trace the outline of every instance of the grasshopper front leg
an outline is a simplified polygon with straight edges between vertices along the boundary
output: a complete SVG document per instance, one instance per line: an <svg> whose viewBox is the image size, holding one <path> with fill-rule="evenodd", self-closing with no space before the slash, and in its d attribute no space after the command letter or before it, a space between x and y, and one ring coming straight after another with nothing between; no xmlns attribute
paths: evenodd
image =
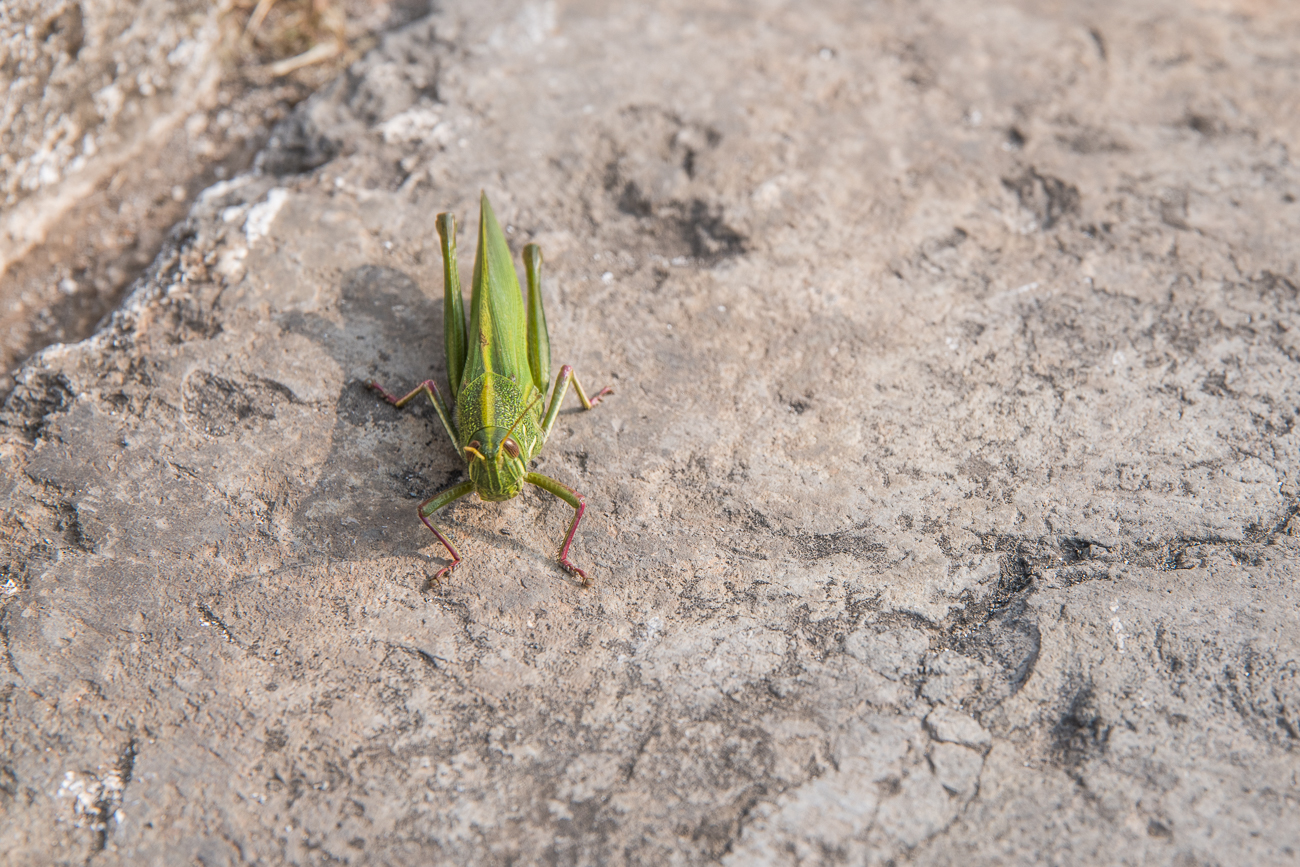
<svg viewBox="0 0 1300 867"><path fill-rule="evenodd" d="M474 488L473 481L466 481L428 499L419 505L418 512L423 523L431 530L452 556L452 562L437 573L434 578L434 582L440 581L444 576L448 575L463 561L455 547L429 519L431 515L439 509L472 492Z"/></svg>
<svg viewBox="0 0 1300 867"><path fill-rule="evenodd" d="M580 577L584 587L589 583L586 573L569 560L568 553L576 532L577 527L585 510L585 497L574 490L546 476L530 471L525 477L526 481L555 495L575 509L575 514L559 552L558 560L561 566L571 573Z"/></svg>

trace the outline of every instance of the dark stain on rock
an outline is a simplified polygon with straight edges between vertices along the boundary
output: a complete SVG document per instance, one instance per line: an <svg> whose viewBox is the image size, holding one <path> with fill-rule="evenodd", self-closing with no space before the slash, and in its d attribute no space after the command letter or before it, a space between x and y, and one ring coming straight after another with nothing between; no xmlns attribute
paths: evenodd
<svg viewBox="0 0 1300 867"><path fill-rule="evenodd" d="M675 224L678 232L689 248L694 258L711 263L743 253L746 249L746 237L726 224L721 207L711 205L698 198L685 203L674 203L670 210L677 212L670 218Z"/></svg>
<svg viewBox="0 0 1300 867"><path fill-rule="evenodd" d="M404 329L425 327L425 323L411 321L412 317L403 313L401 308L423 297L418 285L411 276L401 271L381 265L367 264L353 269L346 274L340 286L340 312L349 317L360 315L395 324Z"/></svg>
<svg viewBox="0 0 1300 867"><path fill-rule="evenodd" d="M58 522L55 528L63 533L65 539L69 544L82 551L89 553L93 552L96 547L94 540L89 537L82 524L76 507L72 502L63 501L58 504Z"/></svg>
<svg viewBox="0 0 1300 867"><path fill-rule="evenodd" d="M827 534L800 534L792 536L792 541L796 548L804 558L814 560L822 559L838 554L848 554L859 561L878 562L882 560L886 551L886 546L865 537L858 529Z"/></svg>
<svg viewBox="0 0 1300 867"><path fill-rule="evenodd" d="M1094 42L1099 56L1102 61L1106 61L1108 57L1106 42L1102 33L1096 28L1089 28L1089 34Z"/></svg>
<svg viewBox="0 0 1300 867"><path fill-rule="evenodd" d="M604 163L600 184L618 212L638 220L642 236L652 237L661 254L669 257L688 256L708 266L744 253L748 248L748 237L728 223L723 207L716 202L707 181L707 158L723 140L721 134L713 128L686 121L674 113L654 106L631 106L622 112L620 126L605 136L611 156Z"/></svg>
<svg viewBox="0 0 1300 867"><path fill-rule="evenodd" d="M1226 383L1226 372L1221 371L1207 375L1201 385L1200 390L1204 393L1219 397L1230 397L1233 393Z"/></svg>
<svg viewBox="0 0 1300 867"><path fill-rule="evenodd" d="M202 370L189 376L185 386L183 403L185 412L200 419L207 434L216 437L223 437L234 431L239 425L253 421L274 419L277 404L296 402L293 393L286 387L276 382L259 378L238 377L230 380Z"/></svg>
<svg viewBox="0 0 1300 867"><path fill-rule="evenodd" d="M71 3L63 8L59 14L47 20L36 34L36 40L57 46L57 50L66 55L69 60L76 60L85 44L84 17L82 6L78 3Z"/></svg>
<svg viewBox="0 0 1300 867"><path fill-rule="evenodd" d="M884 799L896 796L902 791L902 782L900 778L896 776L890 776L876 782L876 784L881 798Z"/></svg>
<svg viewBox="0 0 1300 867"><path fill-rule="evenodd" d="M1087 540L1075 537L1064 537L1057 542L1061 552L1061 558L1065 564L1078 563L1092 559L1092 549L1093 543Z"/></svg>
<svg viewBox="0 0 1300 867"><path fill-rule="evenodd" d="M264 748L264 752L268 753L277 752L285 748L288 742L287 734L283 728L266 729Z"/></svg>
<svg viewBox="0 0 1300 867"><path fill-rule="evenodd" d="M19 428L31 442L43 436L49 416L68 409L74 397L71 385L67 377L62 374L53 375L42 373L35 373L18 384L5 402L0 418L6 425Z"/></svg>
<svg viewBox="0 0 1300 867"><path fill-rule="evenodd" d="M617 202L617 207L622 213L637 217L651 217L654 210L653 204L648 197L644 194L636 181L630 180L624 184ZM616 172L616 165L610 167Z"/></svg>
<svg viewBox="0 0 1300 867"><path fill-rule="evenodd" d="M1102 718L1097 704L1094 685L1090 679L1085 681L1074 679L1067 686L1066 706L1051 731L1051 749L1056 761L1064 768L1076 769L1087 761L1105 752L1111 728Z"/></svg>
<svg viewBox="0 0 1300 867"><path fill-rule="evenodd" d="M987 482L991 476L997 472L996 466L977 456L973 456L962 464L958 471L962 475L975 479L982 482Z"/></svg>
<svg viewBox="0 0 1300 867"><path fill-rule="evenodd" d="M376 425L391 427L395 426L402 412L386 402L371 388L366 383L356 380L352 380L346 384L340 394L337 406L339 419L358 427L365 427ZM407 406L406 410L422 411L422 406Z"/></svg>
<svg viewBox="0 0 1300 867"><path fill-rule="evenodd" d="M1188 114L1185 119L1186 126L1201 135L1207 137L1212 137L1224 131L1224 124L1212 117L1194 112Z"/></svg>
<svg viewBox="0 0 1300 867"><path fill-rule="evenodd" d="M274 175L283 176L306 173L332 159L340 152L341 142L322 132L306 112L295 112L275 127L265 149L258 157L255 164L257 168Z"/></svg>
<svg viewBox="0 0 1300 867"><path fill-rule="evenodd" d="M1085 128L1066 135L1057 135L1057 141L1076 154L1085 155L1120 152L1129 149L1103 129L1091 128Z"/></svg>
<svg viewBox="0 0 1300 867"><path fill-rule="evenodd" d="M1058 178L1041 174L1030 167L1020 177L1003 179L1003 186L1015 193L1021 206L1035 215L1040 228L1046 232L1067 217L1078 213L1080 208L1080 194L1077 187Z"/></svg>
<svg viewBox="0 0 1300 867"><path fill-rule="evenodd" d="M1250 285L1258 291L1262 297L1270 297L1279 300L1288 300L1293 301L1300 297L1300 287L1297 283L1285 276L1269 270L1264 270L1250 280Z"/></svg>

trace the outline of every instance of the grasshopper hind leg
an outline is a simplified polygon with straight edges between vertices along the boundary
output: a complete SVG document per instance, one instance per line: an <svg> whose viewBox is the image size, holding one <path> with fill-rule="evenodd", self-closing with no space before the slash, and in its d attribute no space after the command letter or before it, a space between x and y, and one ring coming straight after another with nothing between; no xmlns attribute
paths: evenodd
<svg viewBox="0 0 1300 867"><path fill-rule="evenodd" d="M551 400L542 421L542 437L543 443L548 439L570 384L574 387L584 410L591 410L607 395L614 393L613 386L608 386L597 392L594 398L588 398L571 365L564 365L557 377L552 391Z"/></svg>
<svg viewBox="0 0 1300 867"><path fill-rule="evenodd" d="M605 386L589 400L571 365L565 365L561 372L562 378L567 373L576 391L584 410L590 410L600 403L604 397L614 393L613 386Z"/></svg>

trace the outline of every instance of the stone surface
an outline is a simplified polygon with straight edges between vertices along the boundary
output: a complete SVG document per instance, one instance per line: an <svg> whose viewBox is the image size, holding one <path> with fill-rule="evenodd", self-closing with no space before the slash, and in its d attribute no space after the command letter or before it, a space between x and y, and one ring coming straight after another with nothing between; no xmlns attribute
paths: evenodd
<svg viewBox="0 0 1300 867"><path fill-rule="evenodd" d="M220 67L216 60L218 6L198 0L176 0L135 5L21 0L7 5L0 21L0 42L5 54L3 115L0 119L0 195L5 205L0 230L0 273L42 239L53 221L120 166L161 143L205 97L212 97L220 80Z"/></svg>
<svg viewBox="0 0 1300 867"><path fill-rule="evenodd" d="M1300 130L1300 20L1285 3L972 4L934 0L911 4L454 4L402 31L302 107L254 173L210 188L127 304L93 340L46 350L21 371L5 408L1 833L11 863L394 864L1293 864L1300 855L1300 626L1297 605L1300 176L1288 153ZM449 582L430 587L444 553L415 517L415 502L461 477L459 463L428 406L398 413L365 390L372 376L396 387L443 375L437 210L470 222L485 188L516 246L543 245L554 358L618 392L592 413L564 412L538 468L585 493L590 507L572 554L595 578L582 589L552 559L570 510L539 491L501 505L461 501L442 520L468 559Z"/></svg>
<svg viewBox="0 0 1300 867"><path fill-rule="evenodd" d="M248 123L231 111L224 127L214 123L220 92L222 8L203 0L156 0L127 4L50 0L17 0L0 11L0 200L0 373L7 374L31 352L53 342L81 339L121 298L122 289L154 258L168 229L184 216L193 195L216 179L202 168L221 170L221 158L233 154L235 163L246 165ZM0 377L0 393L7 394L13 382Z"/></svg>
<svg viewBox="0 0 1300 867"><path fill-rule="evenodd" d="M119 304L126 289L158 254L167 233L186 214L201 189L250 167L275 121L374 42L374 32L408 22L428 12L425 0L279 0L254 24L255 5L238 0L141 0L127 4L90 0L17 0L0 5L0 395L7 396L13 384L9 374L28 355L52 343L78 341ZM335 56L281 75L276 65L320 42L346 46Z"/></svg>

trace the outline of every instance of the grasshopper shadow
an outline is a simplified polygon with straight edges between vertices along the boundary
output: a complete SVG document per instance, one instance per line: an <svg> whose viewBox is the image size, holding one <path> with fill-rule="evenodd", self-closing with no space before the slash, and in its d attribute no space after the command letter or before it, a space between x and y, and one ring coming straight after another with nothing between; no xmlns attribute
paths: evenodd
<svg viewBox="0 0 1300 867"><path fill-rule="evenodd" d="M441 348L443 325L442 305L431 300L409 274L383 265L364 265L343 274L335 315L291 312L277 318L282 329L308 337L322 347L345 372L346 382L336 402L330 449L310 494L296 508L294 524L305 547L335 559L367 559L399 552L413 552L428 545L431 537L417 518L415 505L430 494L463 478L463 467L427 401L400 412L383 401L365 384L373 378L393 389L406 390L425 379L446 380Z"/></svg>

